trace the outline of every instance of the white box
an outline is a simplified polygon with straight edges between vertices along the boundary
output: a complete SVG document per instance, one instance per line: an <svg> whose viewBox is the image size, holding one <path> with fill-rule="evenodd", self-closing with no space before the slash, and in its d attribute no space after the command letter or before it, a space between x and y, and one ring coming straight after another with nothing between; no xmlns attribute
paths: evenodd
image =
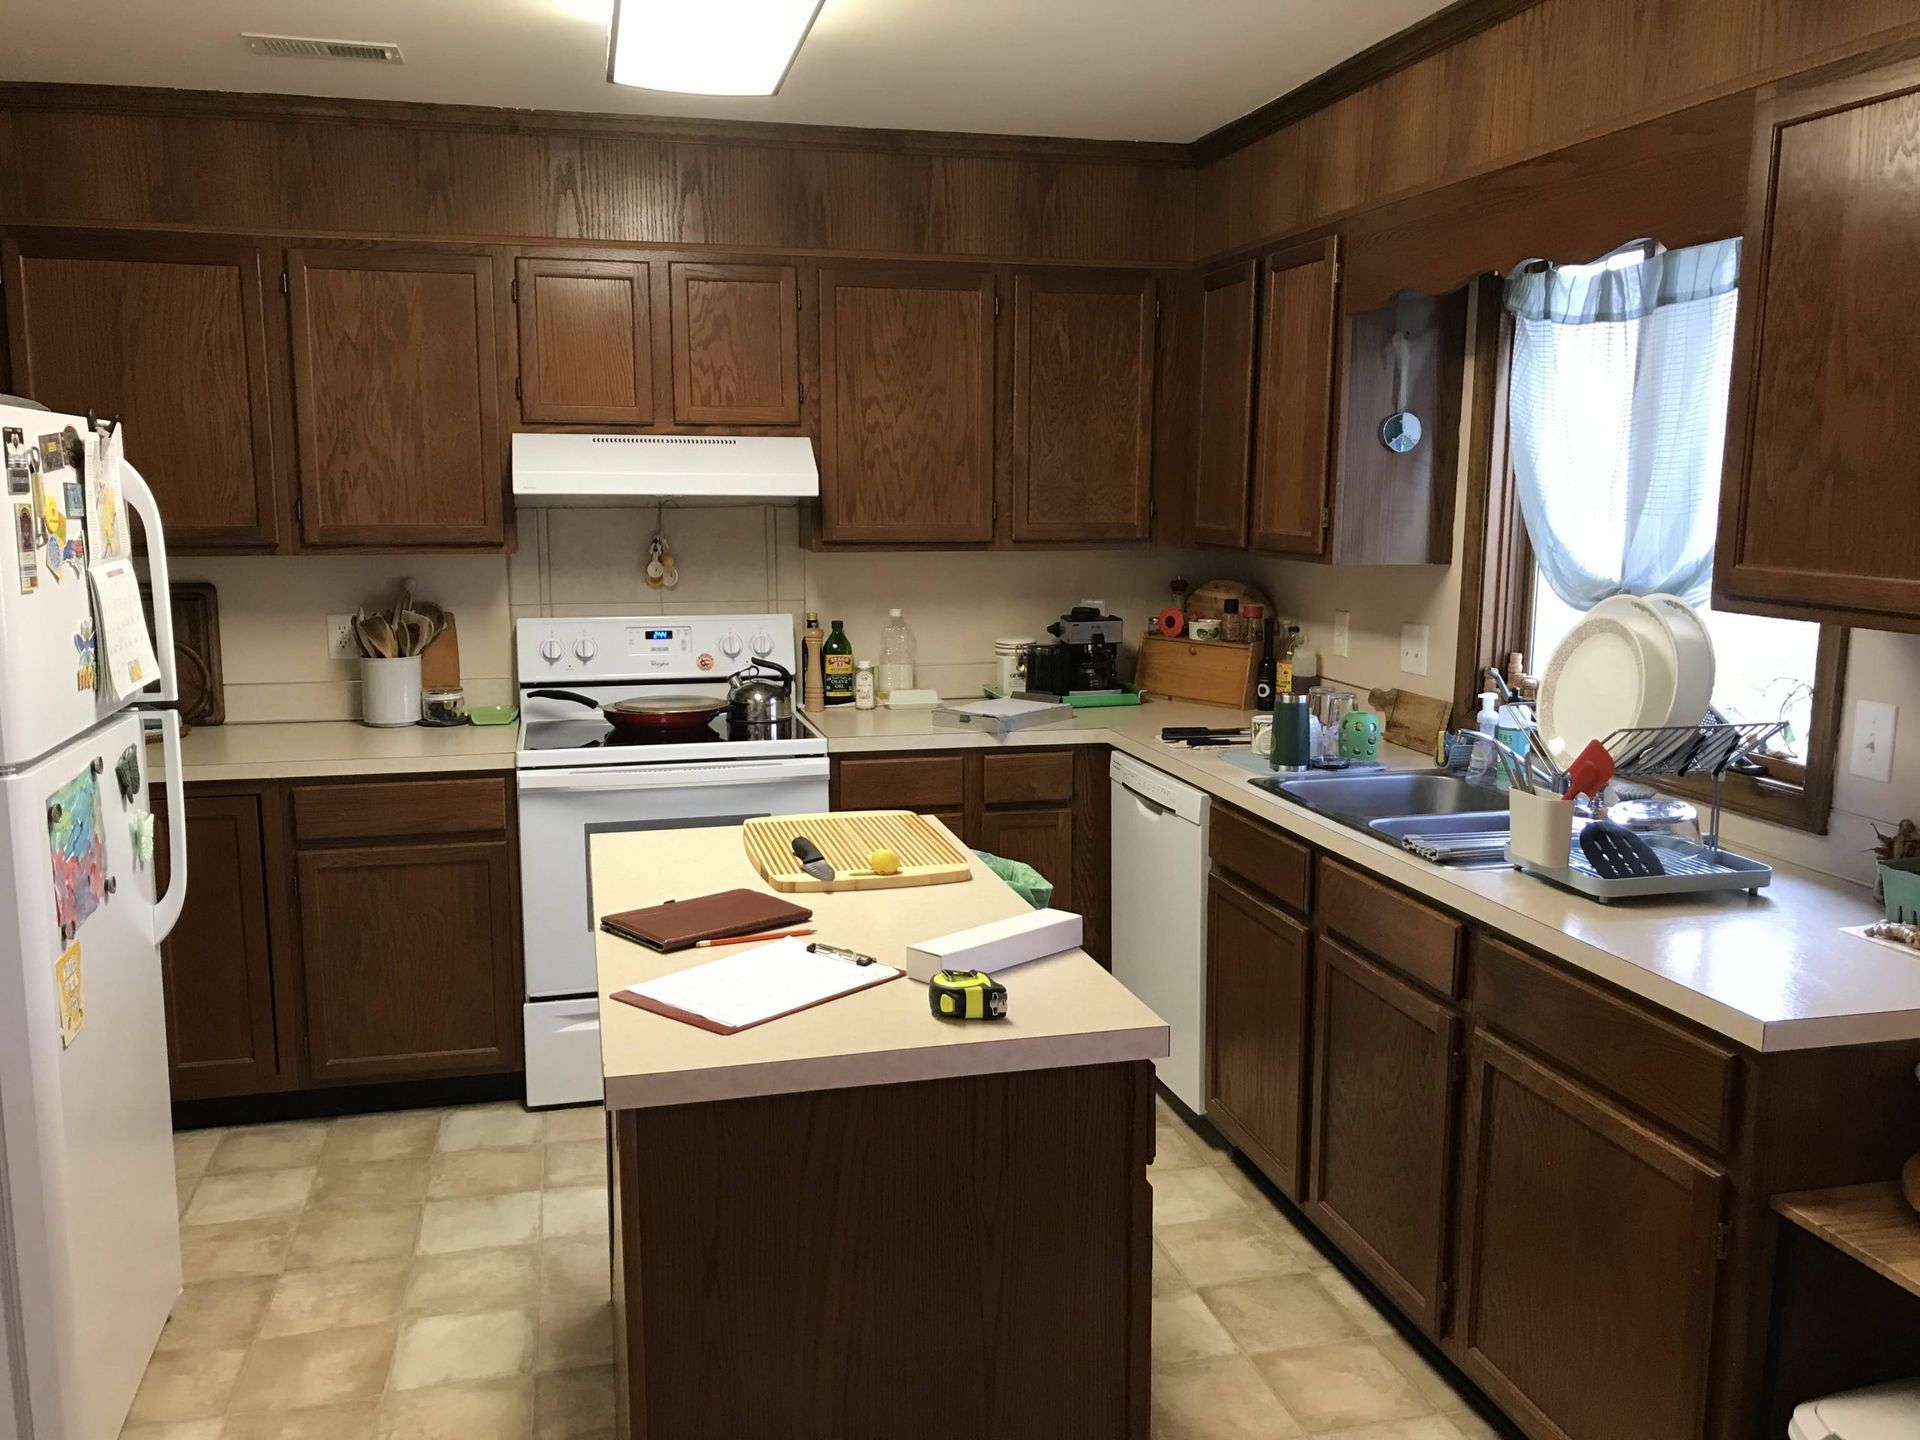
<svg viewBox="0 0 1920 1440"><path fill-rule="evenodd" d="M1078 914L1047 908L969 928L908 946L904 968L911 979L927 984L939 970L980 970L991 974L1081 946L1084 922Z"/></svg>
<svg viewBox="0 0 1920 1440"><path fill-rule="evenodd" d="M1066 704L1008 698L991 698L939 706L929 713L935 725L979 730L984 733L1003 734L1035 726L1067 722L1074 718L1074 710Z"/></svg>

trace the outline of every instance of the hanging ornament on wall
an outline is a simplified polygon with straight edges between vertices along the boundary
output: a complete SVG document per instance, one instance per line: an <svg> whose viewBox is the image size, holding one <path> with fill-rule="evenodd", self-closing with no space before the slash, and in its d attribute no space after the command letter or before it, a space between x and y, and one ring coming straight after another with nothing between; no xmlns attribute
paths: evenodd
<svg viewBox="0 0 1920 1440"><path fill-rule="evenodd" d="M1405 454L1416 448L1422 439L1423 427L1419 418L1408 406L1408 391L1412 337L1406 330L1397 330L1391 341L1393 357L1393 412L1380 422L1379 437L1384 447L1396 454Z"/></svg>
<svg viewBox="0 0 1920 1440"><path fill-rule="evenodd" d="M649 587L671 589L678 585L679 572L667 538L664 533L661 517L657 512L655 531L649 544L647 559L644 569L644 577Z"/></svg>

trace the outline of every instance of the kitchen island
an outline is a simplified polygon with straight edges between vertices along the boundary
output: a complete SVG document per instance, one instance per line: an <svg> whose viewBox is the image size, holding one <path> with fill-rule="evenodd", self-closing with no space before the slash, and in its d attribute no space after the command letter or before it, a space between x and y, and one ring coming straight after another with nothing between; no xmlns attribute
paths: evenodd
<svg viewBox="0 0 1920 1440"><path fill-rule="evenodd" d="M1147 1436L1153 1059L1166 1053L1165 1025L1081 950L1032 963L1007 975L1011 1013L1004 1023L963 1025L933 1019L924 988L906 977L732 1036L717 1035L605 998L621 987L712 958L705 950L663 956L602 933L598 938L601 1039L612 1148L613 1263L621 1434L658 1440L700 1436L895 1437ZM804 897L821 940L901 963L906 944L1020 912L1024 902L976 862L968 882ZM596 836L590 858L596 914L741 886L767 888L747 862L737 827Z"/></svg>

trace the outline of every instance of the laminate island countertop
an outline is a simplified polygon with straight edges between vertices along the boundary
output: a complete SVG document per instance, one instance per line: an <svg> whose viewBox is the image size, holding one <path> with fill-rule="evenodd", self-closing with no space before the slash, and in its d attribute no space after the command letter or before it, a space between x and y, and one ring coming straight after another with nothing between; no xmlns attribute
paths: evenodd
<svg viewBox="0 0 1920 1440"><path fill-rule="evenodd" d="M810 717L826 735L832 755L927 750L1106 744L1296 836L1310 844L1759 1052L1920 1039L1920 957L1840 932L1881 917L1866 889L1774 861L1774 880L1764 890L1605 905L1507 868L1472 870L1432 865L1377 837L1356 831L1252 785L1248 754L1174 746L1158 739L1163 726L1236 724L1245 712L1185 702L1151 701L1140 706L1080 710L1069 723L1028 728L1003 739L935 725L928 710L836 710ZM1383 758L1391 768L1431 768L1431 757L1383 746Z"/></svg>
<svg viewBox="0 0 1920 1440"><path fill-rule="evenodd" d="M925 987L905 977L733 1035L719 1035L606 998L617 989L738 951L712 948L663 955L601 931L597 933L602 1061L609 1110L1160 1058L1168 1052L1166 1024L1082 950L1076 950L1021 966L1002 977L1010 993L1010 1015L1002 1022L966 1024L932 1018ZM901 966L908 944L1024 912L1026 903L974 859L972 878L961 883L790 896L814 912L815 939L874 956L884 964ZM606 914L737 887L771 890L748 862L738 827L604 833L590 842L591 889L597 914Z"/></svg>
<svg viewBox="0 0 1920 1440"><path fill-rule="evenodd" d="M513 770L518 725L374 728L351 720L236 724L196 728L182 738L182 763L186 782L266 780L284 778ZM160 753L157 741L149 741L150 775L159 775Z"/></svg>

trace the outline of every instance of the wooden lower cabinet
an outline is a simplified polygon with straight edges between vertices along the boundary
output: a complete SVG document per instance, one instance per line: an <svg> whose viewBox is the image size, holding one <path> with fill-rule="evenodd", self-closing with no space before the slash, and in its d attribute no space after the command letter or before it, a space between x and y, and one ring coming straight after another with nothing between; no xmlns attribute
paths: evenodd
<svg viewBox="0 0 1920 1440"><path fill-rule="evenodd" d="M183 919L162 947L173 1096L176 1101L228 1098L310 1086L513 1071L520 1063L521 968L515 839L507 778L483 776L189 785L186 797L189 890ZM157 863L164 876L171 837L160 825Z"/></svg>
<svg viewBox="0 0 1920 1440"><path fill-rule="evenodd" d="M1308 1210L1329 1236L1426 1332L1437 1335L1444 1320L1448 1192L1454 1146L1454 1080L1461 1022L1449 1007L1324 934L1316 939L1313 1137Z"/></svg>
<svg viewBox="0 0 1920 1440"><path fill-rule="evenodd" d="M161 948L172 1096L177 1099L210 1099L279 1089L284 1073L277 1027L266 864L266 796L246 793L189 793L184 804L190 877L187 900L178 924ZM162 819L156 824L157 885L165 887L176 840Z"/></svg>
<svg viewBox="0 0 1920 1440"><path fill-rule="evenodd" d="M1209 881L1206 1014L1208 1031L1207 1116L1241 1148L1283 1193L1297 1201L1303 1196L1311 935L1304 925L1232 877L1216 870Z"/></svg>
<svg viewBox="0 0 1920 1440"><path fill-rule="evenodd" d="M315 1080L350 1080L505 1068L519 1059L519 1000L512 959L518 941L512 904L513 856L506 841L301 851L298 860L301 932L307 1015L307 1061Z"/></svg>
<svg viewBox="0 0 1920 1440"><path fill-rule="evenodd" d="M1721 1170L1650 1130L1602 1098L1483 1030L1472 1036L1458 1265L1461 1303L1449 1346L1464 1369L1533 1434L1579 1440L1691 1440L1704 1432L1726 1180Z"/></svg>
<svg viewBox="0 0 1920 1440"><path fill-rule="evenodd" d="M1054 885L1052 906L1068 910L1074 909L1074 814L1071 808L1050 808L984 811L978 830L978 847L1004 858L1028 864Z"/></svg>

